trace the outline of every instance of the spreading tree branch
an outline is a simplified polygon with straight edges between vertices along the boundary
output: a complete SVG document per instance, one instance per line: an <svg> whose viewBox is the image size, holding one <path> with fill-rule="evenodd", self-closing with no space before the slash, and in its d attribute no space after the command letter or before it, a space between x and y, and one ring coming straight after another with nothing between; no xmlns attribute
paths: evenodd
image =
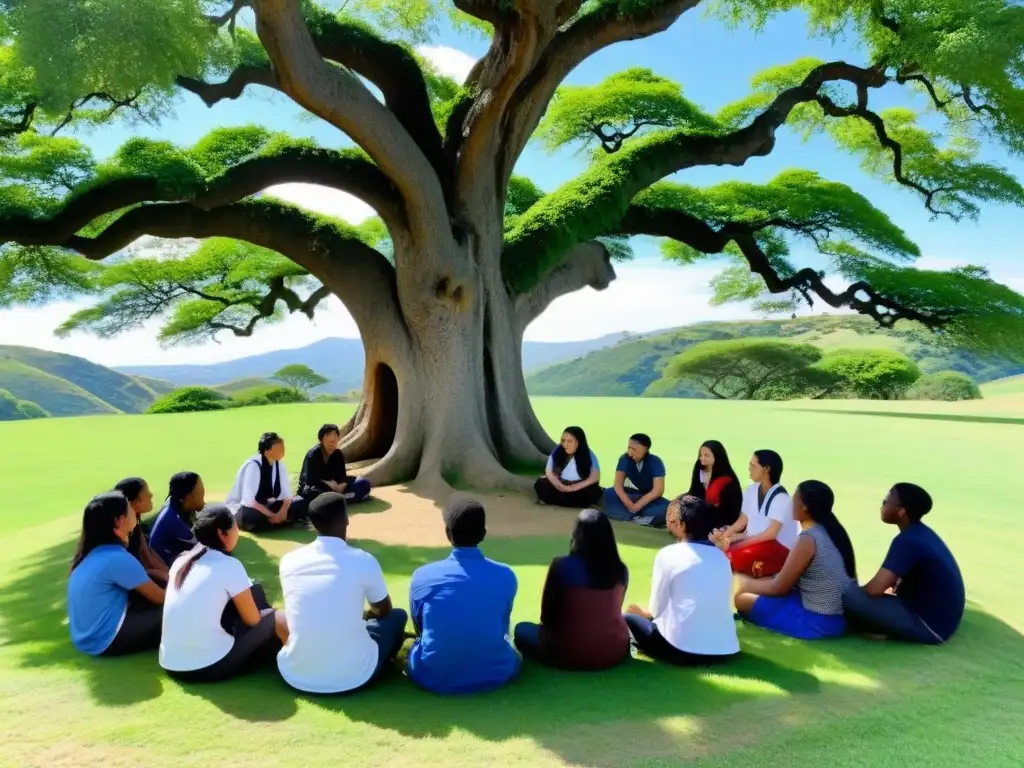
<svg viewBox="0 0 1024 768"><path fill-rule="evenodd" d="M329 65L319 52L303 17L298 0L255 0L257 32L270 58L273 69L284 91L300 105L346 133L367 152L401 192L411 218L425 228L436 228L436 221L447 221L443 190L438 175L423 152L388 107L378 101L352 71Z"/></svg>
<svg viewBox="0 0 1024 768"><path fill-rule="evenodd" d="M13 114L9 116L5 114L0 122L0 137L8 137L23 133L29 130L31 127L39 105L35 102L31 102L13 109Z"/></svg>
<svg viewBox="0 0 1024 768"><path fill-rule="evenodd" d="M212 330L228 330L238 337L248 337L252 335L259 321L274 316L278 302L284 302L290 313L300 312L312 320L316 309L321 302L331 295L330 289L322 285L304 299L287 286L283 277L277 277L270 281L268 293L257 303L245 304L255 311L244 326L239 326L214 320L207 323Z"/></svg>
<svg viewBox="0 0 1024 768"><path fill-rule="evenodd" d="M631 205L620 227L620 234L666 237L682 242L703 253L712 254L722 253L731 242L735 242L754 273L761 276L769 292L776 294L799 291L812 306L812 292L832 308L849 308L872 318L882 327L891 327L900 320L916 321L935 331L952 320L955 315L923 312L890 300L874 291L868 283L861 281L853 283L840 293L834 292L825 284L822 273L807 267L788 276L782 277L755 239L756 231L771 226L785 226L786 222L777 220L759 223L730 223L715 229L696 217L682 211L654 210Z"/></svg>
<svg viewBox="0 0 1024 768"><path fill-rule="evenodd" d="M581 16L556 34L529 73L519 84L506 109L504 135L499 157L501 177L507 182L519 157L534 133L557 88L578 65L604 48L619 42L640 39L665 31L687 11L699 4L700 0L667 0L630 13L621 13L618 3L606 2L596 9Z"/></svg>
<svg viewBox="0 0 1024 768"><path fill-rule="evenodd" d="M198 96L202 99L206 106L211 107L223 100L233 100L239 98L248 85L260 85L277 90L281 90L279 82L269 66L255 65L240 65L222 82L211 83L190 77L180 76L175 80L178 86Z"/></svg>
<svg viewBox="0 0 1024 768"><path fill-rule="evenodd" d="M607 248L600 242L592 241L577 246L558 267L553 270L530 293L519 296L515 303L517 318L520 329L524 330L534 320L541 315L555 299L586 287L599 291L604 290L617 278Z"/></svg>

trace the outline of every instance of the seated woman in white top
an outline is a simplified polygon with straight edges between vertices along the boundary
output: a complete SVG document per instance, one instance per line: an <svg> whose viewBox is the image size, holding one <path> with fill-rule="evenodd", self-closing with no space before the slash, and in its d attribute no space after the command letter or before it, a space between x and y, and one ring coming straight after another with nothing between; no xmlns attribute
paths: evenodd
<svg viewBox="0 0 1024 768"><path fill-rule="evenodd" d="M712 540L728 555L734 572L758 578L774 576L781 570L799 535L799 526L793 517L792 501L785 488L780 484L783 467L782 457L773 450L759 450L754 452L749 464L749 477L755 482L744 490L740 517L734 524L715 533Z"/></svg>
<svg viewBox="0 0 1024 768"><path fill-rule="evenodd" d="M654 563L649 612L630 604L625 619L638 650L653 659L676 665L689 666L724 662L734 658L740 650L732 608L732 573L726 555L709 540L713 518L706 502L693 496L681 496L669 505L666 520L667 529L676 541L658 552Z"/></svg>
<svg viewBox="0 0 1024 768"><path fill-rule="evenodd" d="M251 582L242 563L230 555L239 538L239 529L229 509L224 506L211 506L198 514L193 530L199 545L175 561L171 568L164 607L162 636L159 651L159 664L174 678L191 682L223 680L272 662L287 638L287 627L284 615L270 608L260 587Z"/></svg>
<svg viewBox="0 0 1024 768"><path fill-rule="evenodd" d="M596 505L604 494L600 484L600 469L597 456L590 450L584 430L576 425L565 428L560 444L549 457L544 476L537 480L534 487L539 503L557 506L582 509Z"/></svg>
<svg viewBox="0 0 1024 768"><path fill-rule="evenodd" d="M289 477L283 460L285 453L285 442L276 432L267 432L260 437L257 454L248 458L239 469L233 486L227 497L226 504L234 513L241 528L249 532L257 532L308 519L308 502L298 496L293 497L289 489Z"/></svg>

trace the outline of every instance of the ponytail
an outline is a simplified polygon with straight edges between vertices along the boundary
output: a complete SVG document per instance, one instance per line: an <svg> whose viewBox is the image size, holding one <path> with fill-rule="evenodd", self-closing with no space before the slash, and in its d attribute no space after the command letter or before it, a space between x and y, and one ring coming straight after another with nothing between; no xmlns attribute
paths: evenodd
<svg viewBox="0 0 1024 768"><path fill-rule="evenodd" d="M211 549L221 552L225 552L219 533L228 533L235 526L235 520L230 510L225 506L212 506L203 509L198 515L193 526L193 533L198 543L187 555L187 560L175 576L174 585L176 589L180 589L192 568Z"/></svg>

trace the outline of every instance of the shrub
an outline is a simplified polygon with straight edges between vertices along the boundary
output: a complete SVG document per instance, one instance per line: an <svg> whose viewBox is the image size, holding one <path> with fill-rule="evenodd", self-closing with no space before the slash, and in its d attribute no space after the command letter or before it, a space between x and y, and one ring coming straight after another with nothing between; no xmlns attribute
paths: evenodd
<svg viewBox="0 0 1024 768"><path fill-rule="evenodd" d="M224 409L233 405L229 398L215 390L198 386L191 386L178 389L171 392L155 401L149 408L147 413L158 414L211 411Z"/></svg>
<svg viewBox="0 0 1024 768"><path fill-rule="evenodd" d="M49 418L50 414L44 409L34 402L22 400L18 402L17 409L24 419L36 419Z"/></svg>
<svg viewBox="0 0 1024 768"><path fill-rule="evenodd" d="M981 399L982 393L977 383L968 375L954 371L944 371L923 376L906 392L906 399L944 401L957 401Z"/></svg>
<svg viewBox="0 0 1024 768"><path fill-rule="evenodd" d="M37 404L30 401L20 400L7 390L0 388L0 421L8 421L45 418L50 417L49 413Z"/></svg>
<svg viewBox="0 0 1024 768"><path fill-rule="evenodd" d="M921 377L921 371L915 362L901 353L885 349L840 349L829 353L814 367L838 379L838 387L849 396L866 399L897 400Z"/></svg>

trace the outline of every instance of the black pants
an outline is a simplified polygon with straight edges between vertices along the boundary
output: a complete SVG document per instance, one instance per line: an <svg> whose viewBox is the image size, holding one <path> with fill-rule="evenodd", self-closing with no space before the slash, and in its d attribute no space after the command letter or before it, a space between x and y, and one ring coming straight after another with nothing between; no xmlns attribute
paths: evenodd
<svg viewBox="0 0 1024 768"><path fill-rule="evenodd" d="M252 628L243 623L233 601L229 601L221 617L221 626L234 637L233 647L222 659L205 668L183 672L167 671L170 676L184 682L216 682L241 675L273 662L282 646L276 632L275 610L269 606L262 586L256 583L251 589L254 600L261 613L261 620Z"/></svg>
<svg viewBox="0 0 1024 768"><path fill-rule="evenodd" d="M689 653L676 648L669 643L660 633L651 620L632 614L625 614L625 620L636 645L639 651L650 658L659 661L679 666L697 666L717 664L731 660L739 656L739 654L717 655L705 655Z"/></svg>
<svg viewBox="0 0 1024 768"><path fill-rule="evenodd" d="M147 600L137 593L131 592L125 617L114 639L102 655L107 656L121 656L158 648L161 638L163 608Z"/></svg>
<svg viewBox="0 0 1024 768"><path fill-rule="evenodd" d="M286 521L278 526L273 525L266 516L257 510L243 505L239 508L237 516L239 527L243 530L249 532L261 532L308 519L308 501L300 496L294 496L291 501ZM283 501L277 501L266 507L276 514L283 505Z"/></svg>
<svg viewBox="0 0 1024 768"><path fill-rule="evenodd" d="M558 491L545 476L537 480L534 486L537 497L543 503L554 506L583 509L597 505L603 494L603 489L596 483L579 490L570 492Z"/></svg>

